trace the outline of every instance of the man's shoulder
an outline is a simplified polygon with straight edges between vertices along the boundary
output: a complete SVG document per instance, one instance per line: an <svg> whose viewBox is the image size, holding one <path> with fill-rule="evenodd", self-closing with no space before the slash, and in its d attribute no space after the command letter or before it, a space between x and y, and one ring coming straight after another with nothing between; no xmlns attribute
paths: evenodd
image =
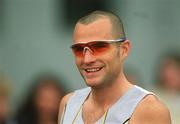
<svg viewBox="0 0 180 124"><path fill-rule="evenodd" d="M75 96L73 97L78 97L76 96L80 97L84 96L90 92L91 88L90 87L86 87L86 88L79 89L74 91L74 92L69 93L62 98L62 102L66 104L67 104L68 100L72 97Z"/></svg>
<svg viewBox="0 0 180 124"><path fill-rule="evenodd" d="M171 123L170 114L168 109L155 95L149 94L151 95L148 95L140 102L132 116L130 123L131 124L131 122L134 123L138 123L149 124L153 123L160 124L169 124Z"/></svg>
<svg viewBox="0 0 180 124"><path fill-rule="evenodd" d="M62 98L60 102L59 110L58 119L58 123L60 123L60 121L63 115L63 111L65 111L67 102L69 99L73 94L73 92L69 93Z"/></svg>
<svg viewBox="0 0 180 124"><path fill-rule="evenodd" d="M87 88L82 88L74 91L74 93L89 93L91 89L90 87L85 87Z"/></svg>
<svg viewBox="0 0 180 124"><path fill-rule="evenodd" d="M61 104L60 102L61 106L65 107L64 106L68 103L67 102L69 99L74 93L75 92L73 92L66 94L61 100Z"/></svg>

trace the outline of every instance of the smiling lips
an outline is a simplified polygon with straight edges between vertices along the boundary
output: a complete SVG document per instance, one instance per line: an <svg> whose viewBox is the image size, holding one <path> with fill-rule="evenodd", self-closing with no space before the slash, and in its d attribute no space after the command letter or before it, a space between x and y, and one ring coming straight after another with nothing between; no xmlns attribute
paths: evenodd
<svg viewBox="0 0 180 124"><path fill-rule="evenodd" d="M90 68L84 69L87 73L91 73L100 71L103 67L97 67L95 68Z"/></svg>

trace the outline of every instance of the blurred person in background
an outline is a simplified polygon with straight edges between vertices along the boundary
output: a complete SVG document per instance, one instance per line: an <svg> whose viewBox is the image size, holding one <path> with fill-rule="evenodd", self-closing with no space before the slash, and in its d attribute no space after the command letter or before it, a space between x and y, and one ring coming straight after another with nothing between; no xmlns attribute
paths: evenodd
<svg viewBox="0 0 180 124"><path fill-rule="evenodd" d="M10 100L10 97L11 87L9 83L9 82L5 76L1 75L0 76L0 124L13 124L13 122L10 116L11 116Z"/></svg>
<svg viewBox="0 0 180 124"><path fill-rule="evenodd" d="M165 55L160 63L160 70L158 76L158 85L162 88L167 92L171 94L180 94L180 55L177 51L177 53L170 53Z"/></svg>
<svg viewBox="0 0 180 124"><path fill-rule="evenodd" d="M63 81L58 79L56 76L52 75L46 75L48 74L38 77L38 78L35 82L33 87L31 89L30 94L24 104L19 110L16 117L17 124L55 124L57 123L58 113L59 102L63 96L64 94L64 90L62 86L59 84L63 82Z"/></svg>
<svg viewBox="0 0 180 124"><path fill-rule="evenodd" d="M71 47L74 54L75 60L77 66L79 71L88 87L87 88L79 89L72 93L68 94L62 99L59 112L59 124L104 124L171 124L171 121L168 109L161 102L154 94L128 81L124 73L124 60L128 57L131 46L130 41L126 38L121 19L116 15L110 12L102 11L94 11L83 17L78 20L75 26L73 36L73 43Z"/></svg>
<svg viewBox="0 0 180 124"><path fill-rule="evenodd" d="M164 101L167 105L170 110L171 115L173 124L180 124L180 106L179 108L180 102L180 54L177 50L176 52L169 52L163 56L158 66L160 66L156 69L158 70L157 78L157 82L156 87L154 91L161 97L162 101Z"/></svg>

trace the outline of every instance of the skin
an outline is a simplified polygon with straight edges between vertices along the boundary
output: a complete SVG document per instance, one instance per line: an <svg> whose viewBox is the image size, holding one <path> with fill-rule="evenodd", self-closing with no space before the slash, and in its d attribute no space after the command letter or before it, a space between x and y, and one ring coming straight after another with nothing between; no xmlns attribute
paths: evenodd
<svg viewBox="0 0 180 124"><path fill-rule="evenodd" d="M85 102L84 102L82 110L83 120L85 124L91 124L95 123L98 119L104 115L105 111L107 111L127 90L133 86L130 82L128 82L123 72L123 63L129 53L130 49L130 43L128 40L117 46L112 44L110 50L102 55L98 56L94 56L89 50L86 50L83 58L79 58L75 57L76 64L79 70L87 85L90 86L92 90ZM158 124L170 124L170 118L169 113L166 107L162 104L154 96L150 95L143 99L140 103L133 114L131 121L130 119L130 124L153 124L151 123ZM112 33L112 27L110 22L108 18L104 17L93 22L87 25L82 25L84 24L77 23L74 31L73 39L74 43L87 42L95 40L105 40L114 39ZM66 96L62 100L60 105L59 116L59 121L61 117L64 107L67 102L69 98L73 93L71 93ZM91 68L95 68L97 67L103 68L100 71L88 74L84 69ZM156 114L159 116L154 116Z"/></svg>

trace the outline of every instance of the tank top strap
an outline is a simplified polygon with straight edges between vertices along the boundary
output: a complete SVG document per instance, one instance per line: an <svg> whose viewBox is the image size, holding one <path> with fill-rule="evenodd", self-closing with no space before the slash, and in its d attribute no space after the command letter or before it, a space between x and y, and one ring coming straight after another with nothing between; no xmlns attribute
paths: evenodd
<svg viewBox="0 0 180 124"><path fill-rule="evenodd" d="M125 123L129 121L128 120L132 115L134 111L139 103L145 96L149 94L154 94L142 88L135 85L122 96L109 110L107 117L107 122L105 123L118 124L116 123L121 124L127 124Z"/></svg>
<svg viewBox="0 0 180 124"><path fill-rule="evenodd" d="M89 87L86 88L78 90L77 89L69 99L66 106L66 111L65 109L63 124L72 124L74 118L80 109L85 100L89 94L91 90L91 88Z"/></svg>

